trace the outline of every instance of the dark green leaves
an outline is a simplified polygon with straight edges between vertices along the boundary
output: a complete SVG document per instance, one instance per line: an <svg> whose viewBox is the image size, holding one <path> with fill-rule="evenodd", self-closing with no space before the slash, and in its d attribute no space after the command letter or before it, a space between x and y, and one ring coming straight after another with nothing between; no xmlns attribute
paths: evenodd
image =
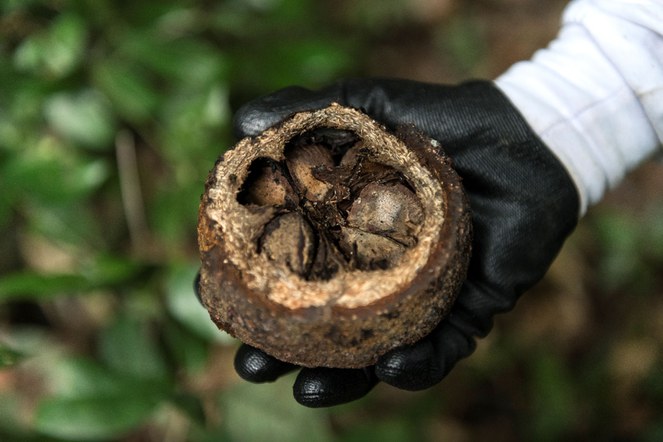
<svg viewBox="0 0 663 442"><path fill-rule="evenodd" d="M161 395L153 395L141 388L134 388L132 393L137 396L128 396L129 391L120 391L108 394L84 397L62 398L53 398L47 399L40 404L36 417L36 427L38 431L56 437L68 440L108 439L123 435L141 423L151 414L162 398Z"/></svg>
<svg viewBox="0 0 663 442"><path fill-rule="evenodd" d="M15 64L19 70L24 71L51 79L57 79L65 76L73 72L83 60L87 41L87 33L85 21L75 13L65 13L55 19L48 28L36 33L24 40L15 53L14 58Z"/></svg>
<svg viewBox="0 0 663 442"><path fill-rule="evenodd" d="M45 102L44 111L46 120L57 133L66 139L86 146L101 149L108 149L112 145L115 129L114 117L106 97L94 90L86 89L76 92L63 92L54 94Z"/></svg>
<svg viewBox="0 0 663 442"><path fill-rule="evenodd" d="M27 272L20 272L0 277L0 300L5 300L20 298L34 299L66 293L75 293L89 288L88 282L83 276L72 274L43 274L36 272L25 271Z"/></svg>
<svg viewBox="0 0 663 442"><path fill-rule="evenodd" d="M8 346L0 342L0 370L10 367L15 365L23 359L23 355L19 352Z"/></svg>
<svg viewBox="0 0 663 442"><path fill-rule="evenodd" d="M153 116L161 101L147 72L137 67L134 63L124 62L120 60L104 60L93 67L93 76L95 83L99 89L111 102L119 116L132 123L141 123Z"/></svg>
<svg viewBox="0 0 663 442"><path fill-rule="evenodd" d="M87 266L79 268L78 273L48 273L26 270L0 275L0 302L17 299L33 299L50 298L62 295L74 295L98 289L127 284L145 270L144 266L134 261L111 257L98 256L95 261L90 262Z"/></svg>
<svg viewBox="0 0 663 442"><path fill-rule="evenodd" d="M325 420L325 416L320 410L303 408L288 397L292 394L290 385L294 379L289 375L288 381L258 386L249 384L242 384L230 391L224 396L223 401L227 423L227 431L233 441L253 441L264 440L290 442L305 442L309 441L324 442L332 440L332 434ZM288 398L275 403L274 398Z"/></svg>
<svg viewBox="0 0 663 442"><path fill-rule="evenodd" d="M53 394L40 402L35 413L35 428L43 434L69 440L102 440L121 436L142 423L151 416L157 406L168 394L168 385L162 381L114 372L88 359L66 358L52 366L48 375Z"/></svg>
<svg viewBox="0 0 663 442"><path fill-rule="evenodd" d="M138 379L157 380L166 380L169 375L167 367L156 338L157 330L151 329L149 325L127 315L116 317L116 321L106 328L100 335L99 350L101 360L104 364L115 372Z"/></svg>

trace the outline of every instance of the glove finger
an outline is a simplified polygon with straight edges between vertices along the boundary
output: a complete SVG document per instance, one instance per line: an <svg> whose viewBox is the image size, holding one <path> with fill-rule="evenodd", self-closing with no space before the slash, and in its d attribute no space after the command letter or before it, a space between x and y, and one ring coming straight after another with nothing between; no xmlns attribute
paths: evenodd
<svg viewBox="0 0 663 442"><path fill-rule="evenodd" d="M194 293L198 301L202 306L202 300L200 292L200 281L201 277L200 270L196 273L193 284Z"/></svg>
<svg viewBox="0 0 663 442"><path fill-rule="evenodd" d="M326 107L332 103L334 94L326 91L313 91L300 87L293 86L278 91L250 102L238 109L233 118L233 126L236 138L242 138L248 136L255 136L278 123L293 113Z"/></svg>
<svg viewBox="0 0 663 442"><path fill-rule="evenodd" d="M378 381L373 372L372 366L362 369L304 368L299 373L293 387L293 394L298 403L311 408L328 407L354 401L364 396L376 385Z"/></svg>
<svg viewBox="0 0 663 442"><path fill-rule="evenodd" d="M460 331L452 324L445 321L427 337L410 346L400 347L384 355L375 366L375 374L382 381L398 388L411 391L427 389L437 384L446 376L459 360L471 354L476 346L475 340Z"/></svg>
<svg viewBox="0 0 663 442"><path fill-rule="evenodd" d="M244 344L237 350L234 361L234 367L236 371L241 378L250 382L258 383L271 382L285 374L298 368L296 365L281 361L267 354L260 350L245 344Z"/></svg>
<svg viewBox="0 0 663 442"><path fill-rule="evenodd" d="M444 377L444 367L435 352L435 347L428 336L413 345L395 349L382 356L375 367L376 376L382 381L400 389L414 391L427 388L438 383Z"/></svg>
<svg viewBox="0 0 663 442"><path fill-rule="evenodd" d="M311 90L296 86L285 88L247 103L235 112L233 126L236 137L256 136L266 129L273 126L294 113L327 107L333 102L361 109L382 123L389 125L396 125L403 122L413 123L418 121L419 114L413 111L412 100L402 103L404 97L414 96L414 103L423 95L427 97L429 88L417 82L401 80L348 79L339 81L319 90Z"/></svg>

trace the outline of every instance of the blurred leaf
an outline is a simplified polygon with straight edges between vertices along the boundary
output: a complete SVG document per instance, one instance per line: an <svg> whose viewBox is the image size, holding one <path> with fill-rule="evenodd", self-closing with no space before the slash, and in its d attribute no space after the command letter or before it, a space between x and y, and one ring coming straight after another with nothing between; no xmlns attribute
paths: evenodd
<svg viewBox="0 0 663 442"><path fill-rule="evenodd" d="M45 329L38 327L23 326L19 327L13 327L8 330L2 332L2 341L13 351L20 353L20 357L27 359L36 356L46 357L45 355L57 353L58 350L54 344L53 336L48 333Z"/></svg>
<svg viewBox="0 0 663 442"><path fill-rule="evenodd" d="M163 331L166 344L170 354L177 363L178 367L182 368L188 374L194 376L201 373L207 366L209 355L209 340L204 340L178 324L173 323L165 327Z"/></svg>
<svg viewBox="0 0 663 442"><path fill-rule="evenodd" d="M189 436L189 442L236 442L231 437L226 430L225 426L219 426L211 428L208 427L202 428L199 426L192 426Z"/></svg>
<svg viewBox="0 0 663 442"><path fill-rule="evenodd" d="M110 149L114 133L115 122L109 104L103 95L96 91L89 89L75 93L58 93L52 96L45 102L44 109L46 118L52 127L63 136L72 141L91 147L102 149Z"/></svg>
<svg viewBox="0 0 663 442"><path fill-rule="evenodd" d="M28 77L22 74L12 72L4 81L3 87L0 87L0 98L3 104L0 114L0 150L11 149L15 152L22 152L28 145L37 143L26 143L26 139L40 139L42 134L34 130L36 125L41 124L43 101L49 90L44 83L33 78Z"/></svg>
<svg viewBox="0 0 663 442"><path fill-rule="evenodd" d="M4 442L26 442L37 439L31 437L29 425L22 412L22 402L20 396L12 392L1 391L0 394L0 439Z"/></svg>
<svg viewBox="0 0 663 442"><path fill-rule="evenodd" d="M317 87L325 85L349 70L352 63L353 47L342 40L319 38L299 39L283 38L273 45L264 45L262 41L255 47L246 47L242 53L237 54L241 62L236 64L235 81L240 85L244 85L263 93L295 84L310 87ZM269 66L269 75L265 75L264 66Z"/></svg>
<svg viewBox="0 0 663 442"><path fill-rule="evenodd" d="M24 355L21 353L10 347L2 344L0 344L0 370L5 369L11 367L15 365L23 359Z"/></svg>
<svg viewBox="0 0 663 442"><path fill-rule="evenodd" d="M172 83L179 81L188 87L204 85L222 79L228 67L228 61L220 51L207 44L204 40L185 38L178 39L164 38L152 32L129 33L121 43L119 49L120 54L130 60L168 79Z"/></svg>
<svg viewBox="0 0 663 442"><path fill-rule="evenodd" d="M641 440L644 442L660 442L663 438L663 420L661 420L659 415L659 421L650 427L646 429Z"/></svg>
<svg viewBox="0 0 663 442"><path fill-rule="evenodd" d="M609 212L605 211L597 215L596 222L596 226L603 246L611 251L631 252L637 249L638 243L638 222L627 215Z"/></svg>
<svg viewBox="0 0 663 442"><path fill-rule="evenodd" d="M183 393L181 394L176 394L172 399L173 403L181 410L185 411L188 416L193 420L200 423L205 423L205 410L201 398L195 395L187 393Z"/></svg>
<svg viewBox="0 0 663 442"><path fill-rule="evenodd" d="M558 356L554 354L539 354L538 357L532 359L533 369L531 390L532 394L533 414L531 422L533 433L533 440L542 441L553 441L562 440L568 429L573 427L574 420L576 415L575 400L571 383Z"/></svg>
<svg viewBox="0 0 663 442"><path fill-rule="evenodd" d="M203 114L203 122L210 127L217 127L228 123L230 119L230 111L228 101L228 90L219 83L215 83L211 87L208 93L207 93L205 106Z"/></svg>
<svg viewBox="0 0 663 442"><path fill-rule="evenodd" d="M90 288L89 280L79 275L69 274L43 274L32 271L23 271L5 275L0 278L0 301L5 301L11 299L27 298L32 299L56 295L76 293Z"/></svg>
<svg viewBox="0 0 663 442"><path fill-rule="evenodd" d="M224 140L218 136L218 131L229 124L229 114L226 90L220 84L214 83L201 90L182 90L172 94L163 106L161 118L169 124L164 128L162 135L163 152L170 161L179 161L180 166L179 173L180 177L187 173L191 175L200 173L200 166L195 162L201 158L201 152L209 156L210 151L218 151L227 147L223 145ZM190 180L194 177L186 177Z"/></svg>
<svg viewBox="0 0 663 442"><path fill-rule="evenodd" d="M663 264L663 202L658 205L655 205L647 214L644 220L645 222L645 228L643 233L645 250L648 256L655 260L655 264Z"/></svg>
<svg viewBox="0 0 663 442"><path fill-rule="evenodd" d="M316 2L312 0L251 0L248 2L253 7L259 10L270 12L269 18L277 23L281 25L287 25L306 26L308 22L316 19L315 8Z"/></svg>
<svg viewBox="0 0 663 442"><path fill-rule="evenodd" d="M86 201L77 201L66 204L29 204L21 209L28 221L27 228L55 242L61 242L75 245L85 248L91 247L95 249L103 247L106 233L108 226L102 226L99 222L98 215ZM22 203L29 203L28 200Z"/></svg>
<svg viewBox="0 0 663 442"><path fill-rule="evenodd" d="M117 318L114 323L101 332L99 347L101 359L105 362L107 366L118 372L138 378L155 379L168 379L168 371L157 341L157 337L150 329L146 323L124 315Z"/></svg>
<svg viewBox="0 0 663 442"><path fill-rule="evenodd" d="M62 398L56 397L43 400L39 405L36 413L35 422L36 429L45 434L69 440L100 440L118 437L131 430L149 417L162 398L158 395L150 395L137 389L132 392L124 392L116 395L73 398Z"/></svg>
<svg viewBox="0 0 663 442"><path fill-rule="evenodd" d="M373 440L383 442L398 442L422 440L421 434L411 423L404 419L396 419L394 420L363 423L355 426L348 432L337 439L341 442L363 442Z"/></svg>
<svg viewBox="0 0 663 442"><path fill-rule="evenodd" d="M182 90L169 96L164 104L160 120L167 122L160 134L161 153L169 163L178 165L171 175L160 184L163 188L155 200L152 209L158 211L152 213L154 223L163 234L169 236L173 234L172 229L189 230L192 222L195 224L195 214L206 175L219 154L231 144L228 136L229 120L230 114L226 89L220 83L215 83L202 90Z"/></svg>
<svg viewBox="0 0 663 442"><path fill-rule="evenodd" d="M469 15L467 16L459 15L454 17L448 25L443 28L442 43L454 58L456 67L461 71L462 75L468 75L475 71L475 67L484 59L487 50L484 46L485 40L482 36L476 21L476 17Z"/></svg>
<svg viewBox="0 0 663 442"><path fill-rule="evenodd" d="M408 18L408 13L411 9L407 2L403 2L399 0L365 0L361 2L353 2L349 3L345 13L347 20L354 24L355 27L363 29L365 32L378 33L387 31L406 22Z"/></svg>
<svg viewBox="0 0 663 442"><path fill-rule="evenodd" d="M183 180L177 185L162 183L159 194L153 199L152 204L149 208L149 216L151 224L158 234L164 245L177 249L191 237L197 223L197 211L201 194L204 188L203 181L205 175L201 175L200 182ZM210 166L214 164L214 160L209 162Z"/></svg>
<svg viewBox="0 0 663 442"><path fill-rule="evenodd" d="M33 299L63 295L78 294L98 288L110 286L126 282L137 275L143 270L143 266L130 260L123 260L101 255L78 273L43 273L27 270L11 273L0 276L0 301L15 299Z"/></svg>
<svg viewBox="0 0 663 442"><path fill-rule="evenodd" d="M12 218L12 209L10 200L5 199L0 196L0 231L7 231L7 228Z"/></svg>
<svg viewBox="0 0 663 442"><path fill-rule="evenodd" d="M210 13L208 20L211 26L216 32L231 35L237 38L244 38L256 30L261 28L262 23L256 23L251 14L246 12L247 2L218 2Z"/></svg>
<svg viewBox="0 0 663 442"><path fill-rule="evenodd" d="M663 370L660 369L663 364L663 362L659 362L641 383L640 389L642 390L641 395L651 402L657 404L663 404Z"/></svg>
<svg viewBox="0 0 663 442"><path fill-rule="evenodd" d="M625 289L632 293L641 293L646 292L651 283L651 276L643 259L643 252L647 249L648 237L643 243L642 234L645 224L640 220L626 214L609 212L596 213L594 221L598 239L602 254L600 260L600 277L599 281L604 289L612 291Z"/></svg>
<svg viewBox="0 0 663 442"><path fill-rule="evenodd" d="M213 28L224 34L228 34L243 41L273 33L275 29L291 29L295 27L299 30L305 28L319 30L315 23L316 19L315 10L316 2L309 0L247 0L231 2L219 2L210 17L210 23ZM274 41L268 40L270 44Z"/></svg>
<svg viewBox="0 0 663 442"><path fill-rule="evenodd" d="M89 195L101 185L109 177L109 169L106 161L97 159L92 160L84 159L80 156L69 155L57 146L44 146L46 149L36 149L15 157L0 168L1 175L0 180L4 190L18 197L36 200L50 205L62 202L68 202L81 199Z"/></svg>
<svg viewBox="0 0 663 442"><path fill-rule="evenodd" d="M82 396L92 396L97 394L108 395L130 390L135 384L143 381L115 373L92 359L81 357L67 357L58 359L51 363L46 374L49 391L58 397L69 398L74 398Z"/></svg>
<svg viewBox="0 0 663 442"><path fill-rule="evenodd" d="M96 65L94 69L94 79L97 86L109 99L116 109L118 114L130 121L135 123L142 122L153 114L159 103L159 97L146 75L131 64L116 60L107 60Z"/></svg>
<svg viewBox="0 0 663 442"><path fill-rule="evenodd" d="M170 392L168 384L160 382L150 382L143 379L114 373L91 360L80 358L65 358L52 365L47 373L53 396L43 399L38 405L35 416L35 428L44 434L69 440L109 439L118 436L140 424L151 415L155 408Z"/></svg>
<svg viewBox="0 0 663 442"><path fill-rule="evenodd" d="M87 39L85 21L80 17L71 13L64 13L55 19L50 27L44 32L35 34L24 41L16 52L14 61L18 69L26 71L39 75L46 74L51 77L60 78L72 72L82 62Z"/></svg>
<svg viewBox="0 0 663 442"><path fill-rule="evenodd" d="M224 406L226 428L232 440L238 442L268 440L272 442L307 442L312 441L321 442L333 440L327 419L327 411L323 409L309 409L298 404L292 397L293 376L287 376L272 384L256 385L242 383L225 393L222 398Z"/></svg>
<svg viewBox="0 0 663 442"><path fill-rule="evenodd" d="M142 263L136 261L128 257L110 255L99 253L94 258L88 265L81 269L81 273L96 287L106 287L126 283L137 277L146 270L146 266Z"/></svg>
<svg viewBox="0 0 663 442"><path fill-rule="evenodd" d="M193 283L198 267L197 265L173 267L167 280L167 284L166 301L169 312L186 327L198 336L206 340L224 343L232 343L236 341L224 332L220 331L210 318L208 311L199 303L195 296L193 288Z"/></svg>
<svg viewBox="0 0 663 442"><path fill-rule="evenodd" d="M174 8L160 15L156 21L155 28L159 34L173 37L187 34L196 30L201 25L200 21L205 12L195 8L181 8L176 3Z"/></svg>

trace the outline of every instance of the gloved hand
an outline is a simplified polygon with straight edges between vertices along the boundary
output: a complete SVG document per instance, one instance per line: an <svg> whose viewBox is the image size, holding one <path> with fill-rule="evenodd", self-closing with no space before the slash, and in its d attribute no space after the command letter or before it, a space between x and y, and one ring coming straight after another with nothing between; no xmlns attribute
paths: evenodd
<svg viewBox="0 0 663 442"><path fill-rule="evenodd" d="M316 407L335 405L363 397L379 380L405 390L420 390L438 384L457 362L474 351L476 338L485 336L491 329L494 315L511 309L521 294L542 278L567 236L577 224L579 205L577 192L566 170L536 135L509 101L491 82L478 81L452 87L399 80L357 79L342 81L318 92L296 87L288 88L246 104L236 114L234 124L237 137L254 136L295 112L325 107L333 102L360 109L388 127L410 122L436 140L453 159L470 201L474 227L473 253L466 281L450 314L431 334L413 345L396 349L381 357L375 366L360 369L302 368L293 386L295 399L305 406ZM243 345L236 354L235 367L240 377L253 382L272 381L297 367L277 360L257 349Z"/></svg>

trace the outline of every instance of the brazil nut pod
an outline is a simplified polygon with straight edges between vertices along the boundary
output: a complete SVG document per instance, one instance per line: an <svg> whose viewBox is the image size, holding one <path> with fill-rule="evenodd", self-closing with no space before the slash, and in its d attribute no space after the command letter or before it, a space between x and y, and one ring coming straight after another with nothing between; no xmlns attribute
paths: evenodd
<svg viewBox="0 0 663 442"><path fill-rule="evenodd" d="M429 333L447 314L465 278L470 252L472 221L460 179L438 144L412 127L402 127L392 132L357 110L334 104L324 109L298 113L256 137L245 138L221 157L208 177L199 210L198 238L202 264L199 285L200 296L213 321L223 330L281 360L304 366L352 368L374 364L381 355L396 347L413 343Z"/></svg>

